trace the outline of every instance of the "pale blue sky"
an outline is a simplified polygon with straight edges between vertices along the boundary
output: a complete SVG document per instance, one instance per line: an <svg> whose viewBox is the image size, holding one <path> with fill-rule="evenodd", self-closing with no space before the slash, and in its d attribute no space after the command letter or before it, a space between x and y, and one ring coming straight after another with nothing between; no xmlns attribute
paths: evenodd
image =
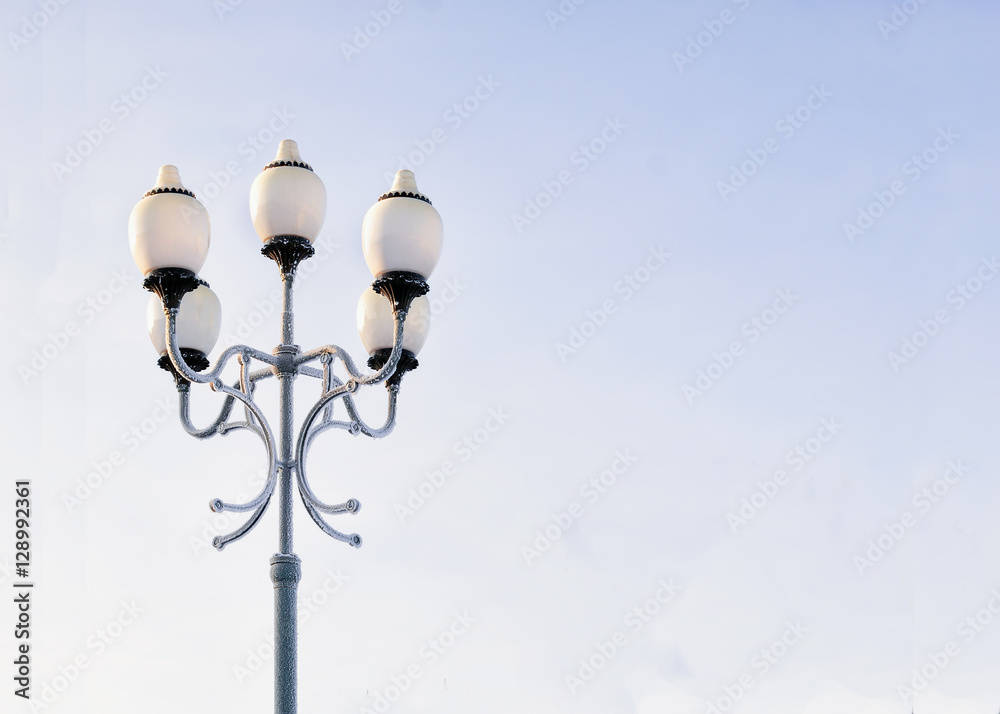
<svg viewBox="0 0 1000 714"><path fill-rule="evenodd" d="M280 331L264 302L279 282L248 220L248 187L284 137L294 139L329 191L322 258L296 292L296 341L306 349L333 341L362 356L353 321L357 297L371 280L360 249L360 221L405 156L445 221L445 253L430 283L438 308L418 370L403 381L398 429L383 442L329 434L313 449L309 475L324 499L360 498L364 510L338 525L365 537L358 552L326 538L297 510L296 552L303 558L300 711L364 712L414 663L421 675L388 711L702 714L750 682L734 713L910 712L899 690L934 652L958 651L912 702L917 714L993 714L1000 707L998 598L997 452L996 223L997 8L989 2L561 2L463 3L441 0L356 3L13 1L0 10L5 108L1 122L0 292L5 300L3 448L8 480L34 479L35 687L38 693L80 654L90 665L45 711L270 710L271 659L249 672L271 624L267 559L277 546L275 513L219 555L203 539L236 523L212 523L209 498L234 499L258 481L264 453L244 434L197 443L165 411L177 398L145 335L146 298L126 244L128 212L168 162L208 206L214 236L203 274L222 300L224 333L264 318L247 342L270 351ZM727 519L780 471L788 478L736 534ZM411 492L450 460L456 473L410 516L400 516ZM66 496L114 451L122 461L87 499L68 507ZM619 630L626 641L587 684L567 680ZM853 243L844 229L896 182L896 199ZM574 524L536 559L525 551L571 508ZM887 529L904 534L871 568L858 561ZM896 370L889 356L922 329L935 334ZM449 650L432 659L422 646L473 617ZM761 152L745 184L721 198L719 183ZM103 650L91 637L118 617L135 619ZM488 425L492 410L505 421L476 452L460 445ZM382 389L359 400L370 423L382 419ZM603 494L586 485L618 460L619 475ZM216 395L194 389L195 416L208 420ZM660 611L647 622L626 616L651 598ZM358 36L375 16L385 24L357 53ZM302 415L316 395L303 379L296 397ZM755 656L774 647L788 649L767 668ZM700 371L716 377L693 397ZM774 323L754 340L753 319ZM962 624L985 610L979 632ZM935 503L918 493L938 481ZM9 535L11 495L0 526ZM795 448L817 451L806 464Z"/></svg>

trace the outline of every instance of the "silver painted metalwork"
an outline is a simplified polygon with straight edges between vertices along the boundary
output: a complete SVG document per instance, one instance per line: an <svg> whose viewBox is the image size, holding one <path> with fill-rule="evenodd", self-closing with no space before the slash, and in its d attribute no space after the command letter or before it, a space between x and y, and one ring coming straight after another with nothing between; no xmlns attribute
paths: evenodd
<svg viewBox="0 0 1000 714"><path fill-rule="evenodd" d="M209 504L214 512L250 513L248 519L233 532L215 537L212 545L219 550L244 536L259 523L277 490L279 514L279 552L271 558L271 576L275 592L275 714L294 714L297 710L297 670L296 593L301 574L300 559L293 553L293 483L309 516L325 534L358 548L363 543L358 533L345 534L333 528L323 516L358 513L360 502L353 498L331 506L318 498L308 482L305 465L311 443L321 434L333 428L380 439L394 430L399 384L389 384L387 414L384 425L373 428L361 419L352 396L363 386L378 385L391 377L402 354L402 338L407 309L395 311L394 343L390 357L381 368L369 374L359 371L349 354L337 345L329 345L303 353L294 343L292 301L294 271L282 273L281 342L270 355L242 344L226 348L213 367L199 374L186 364L177 343L176 324L179 307L165 307L167 352L176 371L189 382L178 384L180 422L187 433L202 440L244 429L257 435L264 444L268 463L266 483L258 494L244 503L231 503L215 497ZM225 396L219 415L204 429L193 425L190 415L190 384L208 384L212 390ZM300 375L320 381L320 394L295 436L293 420L293 384ZM275 376L279 391L278 429L276 434L253 396L257 383ZM239 377L231 386L222 381L222 372L234 357L239 365ZM337 400L342 401L348 419L340 420L332 418ZM243 419L233 420L233 409L238 401L243 407ZM346 373L344 380L334 374L333 369L338 359ZM265 367L252 371L253 361L261 362ZM309 366L318 360L320 367Z"/></svg>

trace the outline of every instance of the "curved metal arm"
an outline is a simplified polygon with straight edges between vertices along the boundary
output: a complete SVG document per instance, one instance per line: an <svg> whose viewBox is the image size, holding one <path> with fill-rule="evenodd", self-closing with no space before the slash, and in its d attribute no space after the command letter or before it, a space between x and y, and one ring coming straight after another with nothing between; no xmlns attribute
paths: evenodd
<svg viewBox="0 0 1000 714"><path fill-rule="evenodd" d="M264 435L258 424L255 421L249 420L234 422L225 422L218 427L218 434L225 436L231 431L244 430L248 430L264 439Z"/></svg>
<svg viewBox="0 0 1000 714"><path fill-rule="evenodd" d="M300 354L295 360L296 366L302 365L327 355L341 360L353 381L363 385L377 384L389 378L393 373L402 352L402 346L403 328L407 311L400 309L394 313L394 335L392 352L384 365L376 372L365 375L359 371L348 353L337 345L329 345Z"/></svg>
<svg viewBox="0 0 1000 714"><path fill-rule="evenodd" d="M349 396L345 396L344 403L353 424L357 424L361 433L372 438L382 438L391 433L395 426L396 412L396 407L399 389L399 384L389 386L389 391L386 420L382 427L375 428L369 427L360 417L353 399Z"/></svg>
<svg viewBox="0 0 1000 714"><path fill-rule="evenodd" d="M227 362L235 356L242 354L272 366L278 364L275 357L245 345L233 345L221 354L214 368L204 374L196 372L189 367L180 352L176 334L176 321L179 308L166 308L165 312L166 316L166 342L171 362L180 375L192 383L208 383L214 386L221 384L220 375Z"/></svg>
<svg viewBox="0 0 1000 714"><path fill-rule="evenodd" d="M300 493L304 506L312 519L320 529L332 537L338 540L349 544L358 549L362 544L362 539L357 533L351 534L344 534L331 527L319 514L316 509L306 497L305 493L300 490ZM348 503L352 502L357 503L353 498ZM356 512L355 510L349 512Z"/></svg>
<svg viewBox="0 0 1000 714"><path fill-rule="evenodd" d="M269 496L264 502L240 528L228 534L214 537L212 543L213 547L220 551L229 543L238 540L248 533L260 520L267 508L270 502Z"/></svg>
<svg viewBox="0 0 1000 714"><path fill-rule="evenodd" d="M267 503L274 491L277 481L277 475L278 469L275 467L269 474L268 478L261 492L253 499L244 504L232 504L224 502L220 499L213 499L210 503L211 510L215 512L245 512L256 509Z"/></svg>
<svg viewBox="0 0 1000 714"><path fill-rule="evenodd" d="M302 458L307 454L313 440L321 433L331 428L340 428L348 431L353 435L360 433L372 438L381 438L391 433L395 426L396 410L396 404L400 385L396 383L389 386L388 390L389 394L386 420L382 427L372 428L361 418L353 399L350 395L343 395L343 401L351 421L341 421L331 419L332 403L326 406L323 417L320 423L310 427L307 437ZM324 361L323 378L324 390L328 391L343 384L332 372L327 357Z"/></svg>
<svg viewBox="0 0 1000 714"><path fill-rule="evenodd" d="M213 539L213 546L221 550L226 544L242 537L257 524L266 509L277 483L277 445L272 431L266 419L252 397L254 383L271 375L271 370L261 370L252 374L249 369L251 360L255 358L272 365L274 359L256 350L240 345L229 348L220 356L215 369L205 375L197 374L185 363L177 345L176 332L176 308L167 310L168 322L166 329L169 353L176 369L188 380L202 383L209 382L212 390L227 395L219 418L213 423L212 428L221 433L237 429L247 429L259 435L264 443L268 459L268 478L261 492L249 502L240 504L227 503L216 497L209 504L214 512L240 512L255 511L250 519L233 533ZM239 354L240 368L240 379L235 387L226 386L218 376L227 361ZM182 423L190 433L207 439L207 430L199 430L190 422L188 393L185 389L181 394ZM243 404L247 413L247 420L243 422L226 422L236 399Z"/></svg>
<svg viewBox="0 0 1000 714"><path fill-rule="evenodd" d="M323 379L323 373L321 370L303 365L297 365L297 372L303 375Z"/></svg>
<svg viewBox="0 0 1000 714"><path fill-rule="evenodd" d="M270 368L266 368L264 369L258 370L250 374L250 381L255 384L256 382L275 376L274 370Z"/></svg>
<svg viewBox="0 0 1000 714"><path fill-rule="evenodd" d="M311 439L309 434L313 432L312 425L316 418L333 399L347 395L352 386L345 384L339 384L332 389L326 391L321 399L312 407L299 432L295 455L297 483L302 501L313 521L328 535L356 547L361 547L361 537L356 534L344 534L331 527L321 516L320 512L331 514L348 513L356 513L360 507L360 503L355 499L350 499L343 504L329 505L319 500L309 486L305 469L305 456Z"/></svg>
<svg viewBox="0 0 1000 714"><path fill-rule="evenodd" d="M318 507L325 509L330 507L323 503L314 495L309 487L305 477L305 468L304 457L311 440L309 436L314 421L327 404L339 397L346 396L349 390L349 385L340 384L325 393L314 405L304 421L299 433L296 445L295 458L297 478L300 489L306 497Z"/></svg>
<svg viewBox="0 0 1000 714"><path fill-rule="evenodd" d="M190 435L200 439L210 438L218 433L221 425L229 418L235 401L234 397L227 395L219 414L217 418L207 427L199 430L190 419L190 393L188 389L179 390L179 417L183 428Z"/></svg>
<svg viewBox="0 0 1000 714"><path fill-rule="evenodd" d="M310 431L305 448L305 454L311 446L312 441L320 434L332 428L341 429L347 431L353 435L357 435L360 431L359 427L355 422L351 422L339 420L324 420L314 426Z"/></svg>
<svg viewBox="0 0 1000 714"><path fill-rule="evenodd" d="M212 385L217 390L241 400L260 426L247 423L234 424L231 428L246 428L258 432L264 442L268 457L268 479L259 495L245 504L233 504L225 502L217 498L209 502L212 510L218 512L226 511L243 512L266 505L275 487L277 472L277 446L272 432L265 418L259 408L252 399L240 391L225 385L218 386L218 381Z"/></svg>
<svg viewBox="0 0 1000 714"><path fill-rule="evenodd" d="M353 434L362 433L374 438L385 436L394 428L399 384L390 385L386 423L381 428L373 429L361 419L350 393L356 391L360 382L349 356L338 347L334 346L311 352L309 359L323 359L322 377L324 394L311 409L299 432L295 453L296 473L300 496L307 512L318 527L329 536L358 548L363 542L358 534L345 534L333 528L320 514L356 513L361 505L356 499L350 499L343 504L329 505L319 500L309 485L305 467L308 451L315 438L321 433L332 428L346 429ZM396 316L393 352L386 364L365 383L377 383L381 374L386 371L391 376L402 351L402 335L405 312ZM344 360L345 366L354 379L344 384L330 370L331 358L339 355ZM330 420L332 402L336 397L342 397L351 422ZM322 412L323 420L314 427L314 422Z"/></svg>
<svg viewBox="0 0 1000 714"><path fill-rule="evenodd" d="M354 435L361 434L373 438L382 438L391 433L395 426L396 412L396 405L398 394L398 386L390 388L386 420L382 427L374 428L370 427L360 418L353 400L350 396L345 395L343 400L352 421L325 419L311 427L307 436L303 458L307 453L314 439L322 433L332 428L343 429Z"/></svg>
<svg viewBox="0 0 1000 714"><path fill-rule="evenodd" d="M190 419L190 393L188 389L179 390L179 417L183 428L190 435L200 439L206 439L219 434L224 435L232 430L247 429L255 433L265 440L264 433L257 424L252 422L249 417L249 409L247 421L241 422L227 422L235 403L235 397L228 393L219 414L209 426L202 429L197 428ZM245 370L241 370L241 379L234 387L249 382L249 392L242 390L245 394L252 398L252 390L254 382L273 376L273 370L265 369L249 374L244 374Z"/></svg>

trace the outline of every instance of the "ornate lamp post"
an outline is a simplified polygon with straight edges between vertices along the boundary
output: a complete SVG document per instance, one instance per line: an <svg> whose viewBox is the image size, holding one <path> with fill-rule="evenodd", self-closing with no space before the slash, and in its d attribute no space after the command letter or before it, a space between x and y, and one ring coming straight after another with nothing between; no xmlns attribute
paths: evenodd
<svg viewBox="0 0 1000 714"><path fill-rule="evenodd" d="M205 261L211 236L207 210L182 184L175 166L161 166L156 185L135 205L129 220L129 238L134 259L145 276L143 287L152 292L148 310L149 334L160 357L159 365L173 374L179 395L179 415L184 430L201 439L242 429L255 433L265 443L269 473L261 493L244 504L212 499L211 510L249 513L246 522L232 533L215 537L212 544L219 550L248 533L261 519L277 489L280 547L270 561L275 594L275 713L296 713L296 596L301 564L293 549L293 479L307 513L321 530L338 540L360 548L361 536L336 531L323 516L357 512L361 506L355 498L332 506L318 499L307 481L305 464L309 447L318 435L333 428L378 439L393 431L401 377L417 366L416 356L426 339L430 315L426 281L439 259L443 236L440 216L416 186L412 171L398 171L393 186L366 214L361 234L365 259L376 279L358 303L358 330L368 354L369 373L360 372L346 351L334 344L303 352L293 340L292 287L297 265L314 254L313 245L325 217L326 195L322 181L301 158L294 140L281 141L275 161L267 165L251 186L250 209L253 225L264 244L261 253L278 263L283 285L280 344L269 354L241 344L226 349L212 368L207 357L220 335L221 303L198 274ZM203 383L226 396L219 414L209 426L198 429L189 418L190 384ZM363 387L384 382L388 392L387 418L381 427L371 427L362 420L351 395ZM293 384L299 375L320 380L320 395L295 435L293 431ZM273 377L278 380L280 410L276 435L253 396L258 383ZM235 357L240 374L231 386L223 381L221 371ZM347 419L333 419L336 401L342 402ZM232 417L236 401L243 405L243 419ZM342 379L333 372L338 359L346 373Z"/></svg>

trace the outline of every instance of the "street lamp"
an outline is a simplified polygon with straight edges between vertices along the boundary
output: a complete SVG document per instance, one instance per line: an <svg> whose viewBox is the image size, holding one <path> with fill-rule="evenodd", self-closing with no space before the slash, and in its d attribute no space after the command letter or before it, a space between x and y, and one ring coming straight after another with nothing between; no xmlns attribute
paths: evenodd
<svg viewBox="0 0 1000 714"><path fill-rule="evenodd" d="M401 376L418 366L416 356L426 339L430 315L426 281L440 257L443 232L440 216L416 185L412 171L398 171L391 189L370 208L363 221L362 242L365 259L376 279L358 303L358 329L372 372L360 372L347 352L334 344L304 352L293 341L292 284L298 264L309 257L325 216L326 194L322 181L301 158L295 141L283 140L274 161L263 168L251 187L250 212L255 230L263 242L261 253L278 263L283 286L280 344L269 354L241 344L227 348L211 368L208 356L220 334L221 302L198 274L205 262L210 241L210 223L206 209L181 182L176 166L161 166L156 184L134 207L129 220L129 240L135 262L145 276L143 287L152 292L147 314L148 327L161 367L173 373L179 397L179 415L184 430L201 439L238 430L250 430L263 440L268 457L268 476L260 494L243 504L212 499L211 510L250 513L245 523L231 533L214 537L213 546L219 550L245 535L260 521L277 488L279 515L279 550L270 560L275 596L275 713L296 713L296 593L301 574L300 560L293 552L292 502L294 481L306 511L323 532L341 541L360 548L361 536L336 531L323 516L357 512L361 504L354 498L332 506L318 499L308 483L305 466L308 450L318 434L334 428L379 439L393 431ZM203 383L226 396L219 414L209 426L198 429L189 418L190 383ZM388 394L387 419L381 427L371 427L360 418L352 395L362 387L386 382ZM293 436L293 382L299 375L320 380L321 394ZM253 396L258 382L276 377L280 394L277 436ZM224 383L221 371L235 357L240 374L232 385ZM342 401L347 419L333 419L336 400ZM244 419L232 418L236 401L244 406ZM333 369L339 359L346 374L342 380ZM254 360L264 366L252 370Z"/></svg>

